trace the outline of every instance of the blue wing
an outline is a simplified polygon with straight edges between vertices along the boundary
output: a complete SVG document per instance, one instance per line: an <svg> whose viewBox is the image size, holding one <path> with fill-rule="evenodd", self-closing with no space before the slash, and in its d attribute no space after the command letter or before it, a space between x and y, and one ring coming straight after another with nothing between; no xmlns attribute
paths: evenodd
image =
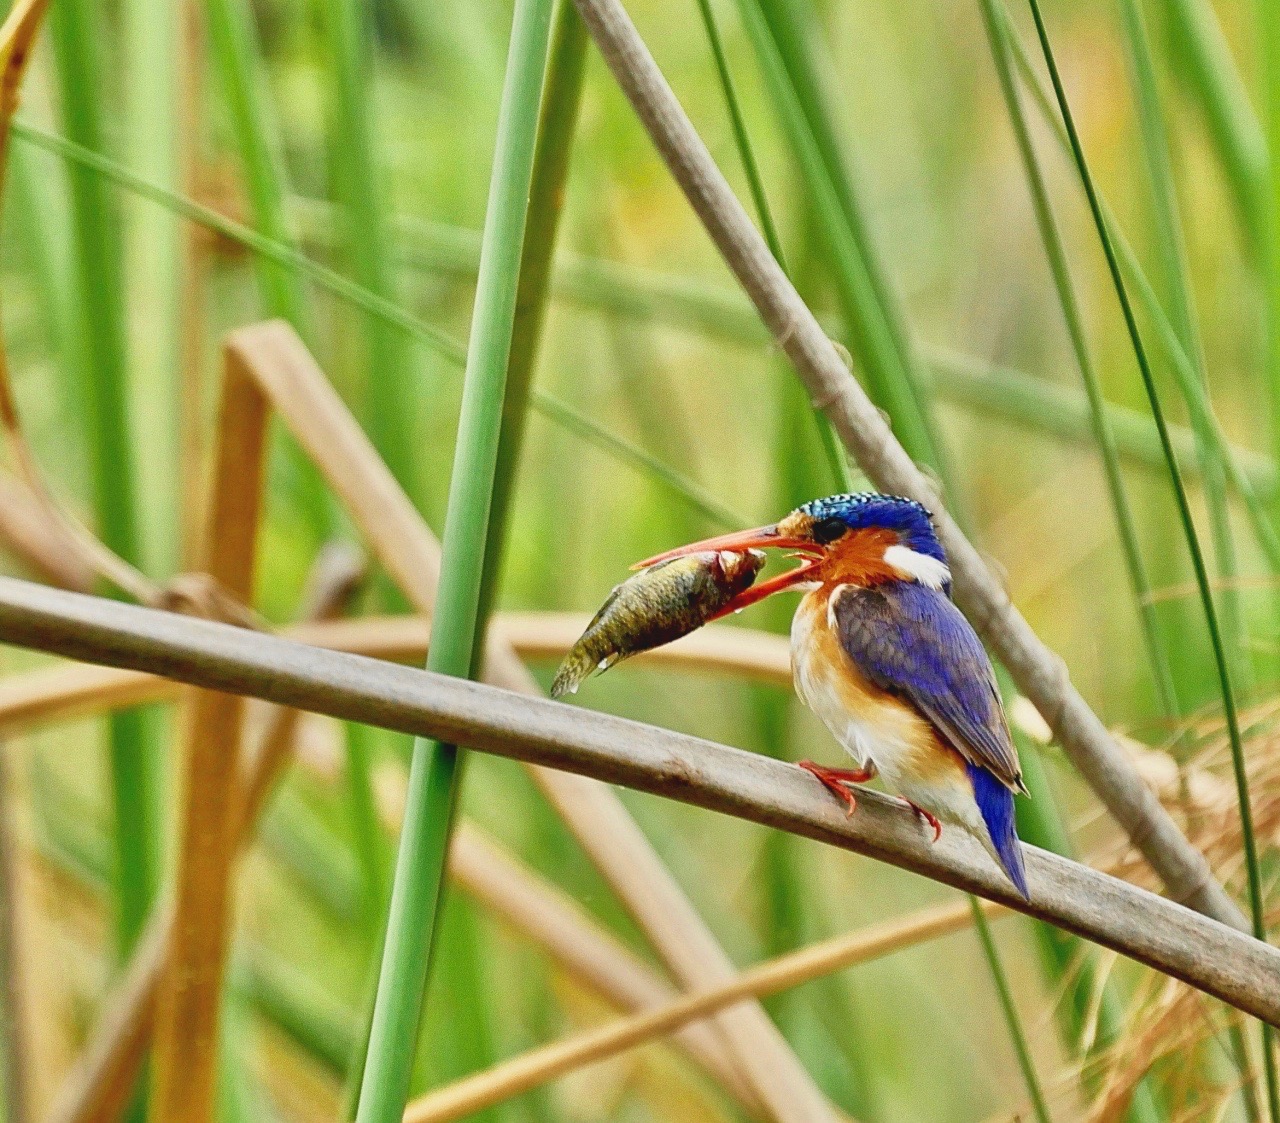
<svg viewBox="0 0 1280 1123"><path fill-rule="evenodd" d="M917 583L893 581L866 588L845 585L833 598L833 612L841 645L859 669L873 684L902 696L920 710L971 766L989 771L1007 789L1025 792L1019 761L1010 734L989 658L971 625L946 594Z"/></svg>

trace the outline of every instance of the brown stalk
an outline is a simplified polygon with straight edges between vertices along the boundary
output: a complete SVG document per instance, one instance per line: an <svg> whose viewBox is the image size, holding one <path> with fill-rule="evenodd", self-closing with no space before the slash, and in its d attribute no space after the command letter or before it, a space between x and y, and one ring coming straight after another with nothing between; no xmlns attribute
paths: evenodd
<svg viewBox="0 0 1280 1123"><path fill-rule="evenodd" d="M405 1108L404 1123L446 1123L476 1113L576 1070L675 1031L691 1022L748 998L760 998L969 926L973 911L965 901L877 925L774 958L745 970L731 982L680 997L655 1010L648 1010L529 1052L414 1100ZM988 903L987 914L1004 911Z"/></svg>
<svg viewBox="0 0 1280 1123"><path fill-rule="evenodd" d="M244 701L233 695L198 690L191 697L185 725L185 799L179 834L172 931L156 1004L153 1092L153 1108L157 1118L198 1122L212 1119L215 1097L219 1009L231 921L229 875L235 851L235 819ZM223 387L203 556L206 571L219 587L244 604L251 602L265 458L266 405L234 344L225 348Z"/></svg>
<svg viewBox="0 0 1280 1123"><path fill-rule="evenodd" d="M166 897L151 917L122 979L117 983L88 1048L64 1082L50 1118L55 1123L88 1123L123 1117L155 1027L156 1005L165 964L170 963L176 929L172 897ZM230 812L233 851L237 851L246 843L275 780L288 762L299 711L276 706L270 713L255 744L244 755L243 775ZM365 575L364 560L350 547L329 547L319 556L310 576L302 615L313 620L326 620L342 612Z"/></svg>
<svg viewBox="0 0 1280 1123"><path fill-rule="evenodd" d="M88 591L92 586L94 575L77 554L68 551L65 538L51 529L44 507L32 498L30 490L6 473L0 475L0 544L27 565L43 580L59 587Z"/></svg>
<svg viewBox="0 0 1280 1123"><path fill-rule="evenodd" d="M1280 1024L1280 950L1148 891L1033 847L1024 847L1032 898L1024 900L972 840L953 830L931 845L915 816L898 801L867 790L850 818L796 766L677 733L521 694L346 653L327 651L218 623L49 588L12 578L0 578L0 640L60 655L159 673L203 688L238 693L593 777L736 816L870 856L1017 909L1117 951L1272 1024Z"/></svg>
<svg viewBox="0 0 1280 1123"><path fill-rule="evenodd" d="M240 330L233 337L250 364L262 390L344 504L375 555L419 612L431 613L440 561L440 546L332 388L296 333L286 323L274 321ZM614 793L581 777L533 767L532 778L643 929L676 978L685 987L705 986L733 978L735 967ZM740 1078L780 1121L832 1120L833 1109L761 1007L751 1003L717 1016L716 1024L735 1054ZM541 695L540 689L498 628L489 635L482 678L528 695Z"/></svg>
<svg viewBox="0 0 1280 1123"><path fill-rule="evenodd" d="M720 252L751 299L778 344L790 358L816 406L827 414L848 450L881 490L914 497L931 509L950 560L957 600L1017 683L1049 723L1070 759L1157 873L1173 898L1236 928L1248 927L1238 908L1214 878L1207 863L1137 775L1105 727L1071 683L1064 663L1038 639L983 559L942 506L936 487L912 462L772 255L696 132L618 0L574 0L602 55Z"/></svg>

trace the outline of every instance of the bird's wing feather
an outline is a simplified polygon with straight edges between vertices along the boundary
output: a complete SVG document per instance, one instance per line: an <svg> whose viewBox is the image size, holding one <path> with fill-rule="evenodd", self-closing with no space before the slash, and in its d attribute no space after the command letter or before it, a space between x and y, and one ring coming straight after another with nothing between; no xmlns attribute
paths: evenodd
<svg viewBox="0 0 1280 1123"><path fill-rule="evenodd" d="M1003 784L1016 791L1024 790L1019 761L1013 746L991 663L972 626L944 593L915 583L889 582L869 588L843 586L833 597L832 613L841 645L860 671L881 688L896 693L915 705L966 760L993 773Z"/></svg>

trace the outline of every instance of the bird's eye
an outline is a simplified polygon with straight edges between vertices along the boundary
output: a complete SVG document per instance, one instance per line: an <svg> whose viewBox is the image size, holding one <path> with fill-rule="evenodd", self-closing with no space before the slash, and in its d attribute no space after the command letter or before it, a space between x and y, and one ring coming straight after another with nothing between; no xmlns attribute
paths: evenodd
<svg viewBox="0 0 1280 1123"><path fill-rule="evenodd" d="M823 545L830 544L843 535L848 529L847 525L840 519L835 517L829 517L816 521L813 525L810 532L816 542Z"/></svg>

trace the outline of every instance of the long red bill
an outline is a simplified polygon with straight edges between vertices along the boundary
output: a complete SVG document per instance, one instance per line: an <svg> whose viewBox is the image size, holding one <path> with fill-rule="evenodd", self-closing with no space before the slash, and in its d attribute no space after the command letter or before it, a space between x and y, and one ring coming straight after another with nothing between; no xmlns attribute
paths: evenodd
<svg viewBox="0 0 1280 1123"><path fill-rule="evenodd" d="M782 548L795 550L807 556L817 558L822 556L822 550L811 540L783 536L779 532L776 524L727 534L711 538L673 549L633 565L632 570L642 570L669 559L707 551L721 551L744 552L750 549Z"/></svg>

